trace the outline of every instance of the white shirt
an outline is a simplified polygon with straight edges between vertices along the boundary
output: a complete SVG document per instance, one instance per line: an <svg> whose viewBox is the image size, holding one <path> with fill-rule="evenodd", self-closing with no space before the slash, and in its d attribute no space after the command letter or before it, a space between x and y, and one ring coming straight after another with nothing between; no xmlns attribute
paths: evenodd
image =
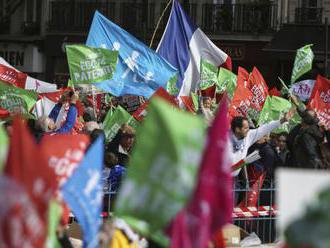
<svg viewBox="0 0 330 248"><path fill-rule="evenodd" d="M271 133L272 130L277 128L281 126L281 125L280 121L273 121L271 122L263 125L256 129L249 130L247 136L243 139L241 149L234 151L233 152L232 158L233 160L232 164L234 165L235 164L241 160L246 158L248 150L255 142L264 136L270 133ZM232 176L237 176L239 173L241 169L238 169L232 173ZM237 139L235 135L232 132L232 139Z"/></svg>

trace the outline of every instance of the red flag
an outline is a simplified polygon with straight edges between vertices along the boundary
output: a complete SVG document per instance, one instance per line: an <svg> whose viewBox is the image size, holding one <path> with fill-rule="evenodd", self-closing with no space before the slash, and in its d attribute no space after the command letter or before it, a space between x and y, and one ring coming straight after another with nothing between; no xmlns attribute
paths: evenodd
<svg viewBox="0 0 330 248"><path fill-rule="evenodd" d="M213 235L226 223L231 221L232 209L232 180L230 167L231 163L229 157L229 140L228 135L229 125L227 117L227 105L225 99L220 106L219 111L208 134L208 139L206 149L204 154L199 172L198 182L192 198L188 206L179 213L173 221L170 228L171 243L171 247L176 248L206 248Z"/></svg>
<svg viewBox="0 0 330 248"><path fill-rule="evenodd" d="M315 110L320 121L322 123L326 126L326 129L330 129L330 80L319 75L318 74L315 84L314 88L311 95L310 100L307 106L308 109L312 109Z"/></svg>
<svg viewBox="0 0 330 248"><path fill-rule="evenodd" d="M212 86L203 90L201 90L201 95L207 97L211 97L213 99L215 96L216 88L215 84L214 86Z"/></svg>
<svg viewBox="0 0 330 248"><path fill-rule="evenodd" d="M238 71L237 80L237 86L232 100L230 105L229 110L230 117L239 116L247 116L249 108L250 108L253 96L251 92L248 88L249 74L244 68L240 67L239 67Z"/></svg>
<svg viewBox="0 0 330 248"><path fill-rule="evenodd" d="M17 71L14 69L6 66L2 64L0 64L0 80L6 83L11 84L17 87L25 89L25 83L27 78L27 74Z"/></svg>
<svg viewBox="0 0 330 248"><path fill-rule="evenodd" d="M271 96L275 96L280 97L281 96L281 92L279 90L278 91L276 87L274 87L270 90L269 91L269 95Z"/></svg>
<svg viewBox="0 0 330 248"><path fill-rule="evenodd" d="M140 121L142 121L144 117L145 117L147 112L146 110L151 100L155 97L159 97L163 99L174 106L178 107L178 104L173 96L169 95L169 94L166 90L161 87L151 96L151 98L139 107L132 115L134 118Z"/></svg>
<svg viewBox="0 0 330 248"><path fill-rule="evenodd" d="M251 102L255 109L261 111L264 104L268 95L268 87L263 77L259 71L256 67L254 67L248 81L248 87L251 92L253 95L252 100Z"/></svg>
<svg viewBox="0 0 330 248"><path fill-rule="evenodd" d="M190 96L180 96L181 99L186 108L187 111L193 113L195 113L194 106L194 102L193 104L192 97Z"/></svg>
<svg viewBox="0 0 330 248"><path fill-rule="evenodd" d="M9 151L6 165L4 169L4 174L12 178L25 188L36 208L45 227L47 223L48 204L56 189L56 183L55 174L53 170L47 166L48 162L44 152L38 147L23 121L15 118L13 122L13 132L11 137ZM47 229L46 226L43 230L43 237L46 239Z"/></svg>

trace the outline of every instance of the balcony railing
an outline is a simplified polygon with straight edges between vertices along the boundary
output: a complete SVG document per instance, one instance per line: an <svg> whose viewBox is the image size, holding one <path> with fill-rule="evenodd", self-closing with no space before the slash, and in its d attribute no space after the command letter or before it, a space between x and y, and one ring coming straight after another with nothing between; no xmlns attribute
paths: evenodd
<svg viewBox="0 0 330 248"><path fill-rule="evenodd" d="M269 33L275 31L277 27L277 6L274 4L204 4L203 8L202 29L207 32L214 33L222 33L227 32L231 33L235 32L252 33Z"/></svg>
<svg viewBox="0 0 330 248"><path fill-rule="evenodd" d="M295 13L295 23L308 24L322 24L322 20L323 8L319 8L311 7L309 8L296 8Z"/></svg>
<svg viewBox="0 0 330 248"><path fill-rule="evenodd" d="M139 37L144 36L146 31L149 35L153 32L159 17L165 7L165 1L160 4L150 3L147 5L142 3L114 2L109 0L95 3L87 1L74 1L54 0L50 2L49 12L48 31L52 32L63 31L73 32L87 31L91 23L95 10L98 10L111 20L115 20L125 29L129 32ZM255 33L262 33L273 32L277 27L277 6L272 4L189 4L184 6L186 12L196 24L206 32L215 34L227 32L232 33L238 32ZM159 30L163 30L167 22L169 14L168 9L162 20ZM199 13L203 14L200 19Z"/></svg>
<svg viewBox="0 0 330 248"><path fill-rule="evenodd" d="M115 10L116 4L109 2L85 2L81 1L77 2L73 1L54 1L50 3L49 12L48 31L88 31L91 22L96 9L109 18L115 18Z"/></svg>

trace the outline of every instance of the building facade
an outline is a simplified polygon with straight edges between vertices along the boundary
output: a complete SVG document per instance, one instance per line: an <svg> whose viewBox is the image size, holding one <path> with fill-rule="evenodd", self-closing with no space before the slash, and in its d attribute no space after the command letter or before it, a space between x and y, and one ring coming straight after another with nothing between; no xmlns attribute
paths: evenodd
<svg viewBox="0 0 330 248"><path fill-rule="evenodd" d="M85 42L94 12L98 10L110 19L149 45L157 23L168 1L161 0L48 0L0 0L0 56L19 69L36 77L50 82L65 83L68 77L68 69L65 52L65 45ZM232 56L235 73L239 65L251 70L255 64L261 70L269 84L273 84L278 75L287 74L294 57L295 46L304 42L318 42L313 40L309 41L307 36L299 42L294 43L290 49L282 48L280 43L292 43L291 39L301 39L299 35L295 37L291 35L283 38L283 30L298 29L303 32L306 27L315 31L324 28L325 17L330 17L330 0L181 0L181 4L194 22L208 35L215 44ZM169 13L169 8L161 20L152 46L155 50L165 28ZM322 51L318 51L317 62L321 69L324 62ZM317 48L322 50L322 44Z"/></svg>

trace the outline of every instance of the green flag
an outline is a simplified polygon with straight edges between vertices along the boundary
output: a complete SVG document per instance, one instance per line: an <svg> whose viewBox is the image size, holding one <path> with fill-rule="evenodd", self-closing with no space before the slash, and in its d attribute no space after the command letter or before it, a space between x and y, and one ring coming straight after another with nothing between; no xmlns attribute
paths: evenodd
<svg viewBox="0 0 330 248"><path fill-rule="evenodd" d="M61 246L57 238L56 232L62 213L62 207L56 201L52 200L50 203L49 207L48 222L48 232L47 243L46 247L49 248L60 248Z"/></svg>
<svg viewBox="0 0 330 248"><path fill-rule="evenodd" d="M178 78L177 74L171 78L167 84L166 89L167 92L171 95L175 95L179 94L179 90L176 85Z"/></svg>
<svg viewBox="0 0 330 248"><path fill-rule="evenodd" d="M262 111L261 111L258 123L259 126L274 120L279 120L282 116L283 114L287 112L293 107L292 103L285 99L280 97L272 96L268 96L263 107ZM276 133L285 132L289 132L292 128L294 126L300 122L300 118L298 114L296 113L290 120L290 121L284 124L279 128L276 129L272 132Z"/></svg>
<svg viewBox="0 0 330 248"><path fill-rule="evenodd" d="M218 68L212 64L201 58L200 63L200 83L199 88L202 90L206 89L216 84L217 80Z"/></svg>
<svg viewBox="0 0 330 248"><path fill-rule="evenodd" d="M227 90L229 98L232 99L236 88L237 82L237 77L235 74L228 70L224 68L220 68L216 87L216 91L217 93L221 93Z"/></svg>
<svg viewBox="0 0 330 248"><path fill-rule="evenodd" d="M109 110L104 120L103 125L104 130L106 138L106 141L109 142L113 139L123 124L127 124L135 128L138 126L138 122L123 108L119 105L115 110L113 113L112 110Z"/></svg>
<svg viewBox="0 0 330 248"><path fill-rule="evenodd" d="M3 126L4 125L0 125L0 174L3 168L4 163L7 157L8 147L8 137L6 132Z"/></svg>
<svg viewBox="0 0 330 248"><path fill-rule="evenodd" d="M5 109L11 113L20 113L25 116L32 117L29 113L29 112L35 104L38 98L38 94L36 92L32 91L26 90L9 85L0 81L0 108L1 108Z"/></svg>
<svg viewBox="0 0 330 248"><path fill-rule="evenodd" d="M191 96L193 103L195 112L197 112L199 109L199 98L197 94L192 92L191 91Z"/></svg>
<svg viewBox="0 0 330 248"><path fill-rule="evenodd" d="M91 83L100 82L111 79L115 70L117 62L118 56L118 51L112 51L107 49L99 48L93 48L88 46L82 45L67 45L66 50L68 62L70 73L70 78L74 84L87 84Z"/></svg>
<svg viewBox="0 0 330 248"><path fill-rule="evenodd" d="M293 83L304 74L310 70L311 70L314 57L314 56L313 52L311 48L313 45L311 44L309 45L307 45L297 50L291 77L291 84Z"/></svg>
<svg viewBox="0 0 330 248"><path fill-rule="evenodd" d="M128 173L121 186L116 203L115 209L115 213L122 218L126 219L129 223L139 229L150 230L154 233L163 229L178 212L187 202L193 190L196 180L196 176L200 162L203 149L203 140L205 140L205 125L203 120L198 116L194 116L188 113L175 109L161 99L155 98L149 106L149 112L147 117L137 131L136 143L130 160ZM132 218L138 221L133 222Z"/></svg>

